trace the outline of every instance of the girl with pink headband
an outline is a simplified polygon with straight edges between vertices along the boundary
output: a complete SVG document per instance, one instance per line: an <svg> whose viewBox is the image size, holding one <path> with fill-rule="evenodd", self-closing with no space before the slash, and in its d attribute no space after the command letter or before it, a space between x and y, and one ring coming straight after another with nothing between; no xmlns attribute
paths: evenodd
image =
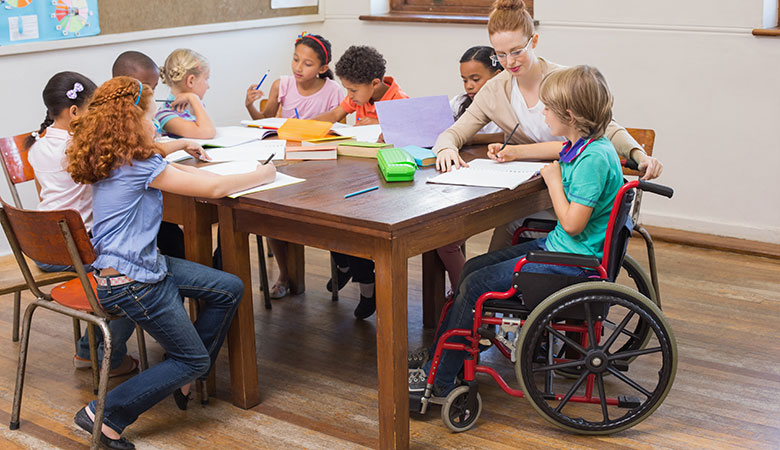
<svg viewBox="0 0 780 450"><path fill-rule="evenodd" d="M342 88L333 80L334 76L329 64L332 58L331 42L321 36L304 32L295 40L294 51L291 65L292 75L281 76L271 86L267 104L261 112L256 106L256 102L264 96L263 91L259 90L260 85L254 83L248 87L244 104L253 120L272 117L311 119L338 106L344 95ZM279 267L279 277L270 290L270 298L281 298L287 295L289 288L289 277L287 269L287 242L268 239Z"/></svg>

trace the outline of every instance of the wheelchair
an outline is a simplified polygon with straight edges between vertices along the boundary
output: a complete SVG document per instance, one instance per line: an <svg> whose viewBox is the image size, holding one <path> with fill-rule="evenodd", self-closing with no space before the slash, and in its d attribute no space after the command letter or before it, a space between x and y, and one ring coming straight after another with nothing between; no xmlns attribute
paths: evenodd
<svg viewBox="0 0 780 450"><path fill-rule="evenodd" d="M607 228L602 260L592 256L553 252L531 251L515 265L511 288L505 292L486 292L476 301L472 329L450 329L441 336L432 357L424 392L410 392L410 410L425 415L431 404L440 404L443 422L453 432L463 432L473 427L481 414L482 402L478 389L477 373L489 374L505 392L516 397L526 397L536 411L552 424L574 433L598 435L622 431L643 421L658 408L671 389L677 369L677 350L675 338L655 299L653 283L638 263L625 254L633 226L630 211L636 190L672 197L673 189L637 179L624 184L616 196ZM433 386L444 349L468 352L458 386L445 397L433 397ZM496 370L479 363L480 341L488 340L506 357L512 361L520 389L511 388ZM588 278L525 272L520 271L526 263L588 267L599 274ZM622 270L634 280L634 286L630 287L615 282ZM517 235L532 229L543 232L547 229L531 223ZM465 337L467 343L447 342L455 336ZM442 311L440 325L452 303L451 299Z"/></svg>

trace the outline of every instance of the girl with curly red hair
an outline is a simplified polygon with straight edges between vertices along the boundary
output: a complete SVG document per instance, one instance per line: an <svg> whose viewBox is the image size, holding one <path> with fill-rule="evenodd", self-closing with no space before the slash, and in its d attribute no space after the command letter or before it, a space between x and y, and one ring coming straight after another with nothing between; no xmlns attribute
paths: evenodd
<svg viewBox="0 0 780 450"><path fill-rule="evenodd" d="M160 343L167 353L167 359L117 386L107 394L101 441L108 448L131 449L134 445L119 435L144 412L172 393L180 408L185 407L191 381L205 377L216 358L244 289L241 280L233 275L185 260L161 255L156 247L156 236L162 217L162 190L182 195L215 198L271 181L276 177L273 164L259 166L250 173L222 176L190 167L170 164L159 154L164 150L154 143L155 129L152 122L155 107L151 89L131 77L115 77L96 89L87 111L72 123L73 137L67 152L68 170L75 182L93 185L93 244L98 255L94 263L98 299L103 309L110 314L129 317ZM96 404L94 400L76 414L75 423L88 432L92 432ZM204 304L196 321L192 323L183 305L182 297L199 298Z"/></svg>

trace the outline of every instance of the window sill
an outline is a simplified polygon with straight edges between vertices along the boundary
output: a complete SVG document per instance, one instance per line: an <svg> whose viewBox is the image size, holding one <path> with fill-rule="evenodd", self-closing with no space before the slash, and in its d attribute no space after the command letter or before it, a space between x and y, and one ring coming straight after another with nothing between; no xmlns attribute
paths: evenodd
<svg viewBox="0 0 780 450"><path fill-rule="evenodd" d="M751 30L754 36L769 36L780 37L780 26L772 28L759 28Z"/></svg>
<svg viewBox="0 0 780 450"><path fill-rule="evenodd" d="M376 15L360 15L358 20L367 21L396 22L437 23L456 24L467 24L486 25L488 20L486 16L468 15L442 14L411 13L392 13Z"/></svg>

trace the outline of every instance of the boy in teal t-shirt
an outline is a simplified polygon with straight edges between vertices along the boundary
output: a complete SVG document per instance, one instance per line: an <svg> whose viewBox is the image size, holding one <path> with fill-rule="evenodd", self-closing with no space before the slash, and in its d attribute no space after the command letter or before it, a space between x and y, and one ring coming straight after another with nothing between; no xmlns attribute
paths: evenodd
<svg viewBox="0 0 780 450"><path fill-rule="evenodd" d="M435 341L430 349L415 352L409 359L409 392L421 392L425 390L430 363L425 356L433 354L438 340L444 332L453 329L471 329L473 322L473 308L478 298L485 292L494 291L504 292L510 288L516 263L530 251L540 250L602 256L606 231L614 199L623 182L621 165L612 144L603 134L611 120L613 100L605 80L597 69L587 66L578 66L552 72L546 76L541 85L540 98L545 106L543 113L553 135L564 136L568 139L560 153L560 163L556 161L544 167L540 172L547 185L558 224L547 237L520 244L471 259L464 267L452 307L441 324ZM455 387L455 379L463 364L466 351L444 350L434 384L434 396L444 396ZM586 276L595 272L578 267L526 263L521 271L576 276ZM467 343L463 336L447 340L453 342Z"/></svg>

